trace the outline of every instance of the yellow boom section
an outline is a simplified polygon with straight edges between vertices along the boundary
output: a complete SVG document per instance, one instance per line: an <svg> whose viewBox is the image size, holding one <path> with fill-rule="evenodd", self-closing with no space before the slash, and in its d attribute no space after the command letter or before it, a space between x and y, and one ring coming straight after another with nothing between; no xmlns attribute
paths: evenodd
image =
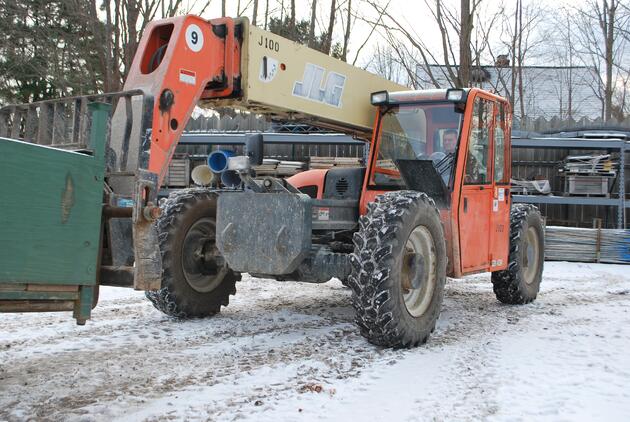
<svg viewBox="0 0 630 422"><path fill-rule="evenodd" d="M370 103L370 93L381 90L396 91L407 90L408 88L385 79L374 74L322 53L251 25L246 18L237 20L243 27L243 40L241 52L242 94L241 98L228 100L222 99L204 101L208 104L239 107L251 111L286 118L294 119L358 135L365 138L370 136L376 110Z"/></svg>

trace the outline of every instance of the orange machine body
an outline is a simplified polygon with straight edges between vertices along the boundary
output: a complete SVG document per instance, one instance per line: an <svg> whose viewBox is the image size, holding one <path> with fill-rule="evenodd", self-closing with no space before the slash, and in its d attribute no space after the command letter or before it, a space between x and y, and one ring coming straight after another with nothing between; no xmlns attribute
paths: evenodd
<svg viewBox="0 0 630 422"><path fill-rule="evenodd" d="M511 125L509 103L506 99L479 89L471 89L468 94L457 153L453 187L450 193L450 206L439 210L445 231L449 259L448 270L449 276L458 278L468 274L506 269L508 261L510 198L511 159L509 142L511 134ZM484 184L465 183L466 168L475 109L475 104L481 100L491 111L491 118L487 121L489 138L489 182ZM387 191L371 188L369 182L376 170L374 163L380 147L380 110L376 118L375 125L360 202L360 212L363 216L367 211L367 204ZM299 188L310 186L317 186L317 197L321 199L326 175L326 170L315 170L302 173L289 179L290 183ZM498 168L497 154L503 154L502 169ZM497 147L499 134L504 141L501 149ZM498 171L502 171L502 177L494 177Z"/></svg>
<svg viewBox="0 0 630 422"><path fill-rule="evenodd" d="M240 30L231 17L208 20L188 15L150 23L140 44L125 84L125 89L140 89L154 97L157 106L153 110L151 141L148 170L158 175L158 184L162 183L179 138L195 106L202 100L236 98L241 95L239 81L242 76ZM505 99L479 89L470 89L468 94L466 107L462 125L449 208L441 210L449 251L449 274L455 277L473 273L505 269L508 261L508 247L510 200L510 165L509 149L510 131L509 104ZM477 185L464 182L466 161L474 116L474 104L480 98L491 110L492 118L488 120L489 146L488 170L490 177L489 183ZM367 204L385 191L371 188L369 183L375 171L375 158L380 146L380 111L376 116L369 157L359 205L361 214L365 214ZM317 187L317 197L321 199L326 171L312 171L293 177L290 182L297 187L312 185ZM501 132L505 144L503 178L495 181L495 137ZM430 99L424 97L438 95L433 91L419 91L415 94L419 101Z"/></svg>
<svg viewBox="0 0 630 422"><path fill-rule="evenodd" d="M208 21L195 16L187 15L150 23L145 30L146 35L142 39L125 83L124 89L140 89L153 96L158 106L154 108L149 164L148 169L158 175L159 183L163 180L180 135L199 100L207 98L223 98L236 95L234 81L240 77L240 45L236 40L234 19L228 18L215 19Z"/></svg>

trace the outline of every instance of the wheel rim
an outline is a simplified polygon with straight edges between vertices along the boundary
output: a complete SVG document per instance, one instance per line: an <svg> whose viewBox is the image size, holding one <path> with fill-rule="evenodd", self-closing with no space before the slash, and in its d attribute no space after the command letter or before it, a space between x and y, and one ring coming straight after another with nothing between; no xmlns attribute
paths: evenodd
<svg viewBox="0 0 630 422"><path fill-rule="evenodd" d="M210 218L204 218L197 221L191 226L187 232L183 242L181 261L183 273L186 280L190 287L199 292L204 293L214 290L222 281L227 272L227 268L223 261L216 246L216 232L214 220Z"/></svg>
<svg viewBox="0 0 630 422"><path fill-rule="evenodd" d="M403 299L407 310L412 317L418 317L424 314L430 306L436 286L436 274L437 262L435 246L430 231L424 226L418 226L411 232L407 241L403 252L401 278Z"/></svg>
<svg viewBox="0 0 630 422"><path fill-rule="evenodd" d="M524 275L524 280L528 285L534 282L538 271L539 261L538 257L539 255L539 239L535 227L528 227L524 241L524 249L522 266Z"/></svg>

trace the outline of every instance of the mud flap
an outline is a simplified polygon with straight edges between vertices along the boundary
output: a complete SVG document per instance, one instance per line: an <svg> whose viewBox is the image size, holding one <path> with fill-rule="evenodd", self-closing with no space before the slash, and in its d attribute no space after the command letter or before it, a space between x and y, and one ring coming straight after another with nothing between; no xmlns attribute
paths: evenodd
<svg viewBox="0 0 630 422"><path fill-rule="evenodd" d="M311 200L307 195L283 193L222 192L218 199L217 210L217 246L233 271L272 275L288 274L294 271L310 252L312 224L311 217Z"/></svg>

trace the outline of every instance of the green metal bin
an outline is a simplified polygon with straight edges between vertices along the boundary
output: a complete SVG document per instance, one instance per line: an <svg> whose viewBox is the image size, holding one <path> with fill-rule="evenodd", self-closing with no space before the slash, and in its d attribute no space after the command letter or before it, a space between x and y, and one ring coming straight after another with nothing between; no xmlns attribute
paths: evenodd
<svg viewBox="0 0 630 422"><path fill-rule="evenodd" d="M77 152L0 137L0 288L0 311L52 311L73 310L78 323L84 324L97 298L97 279L100 251L101 221L105 165L105 149L108 133L108 121L112 106L102 103L91 103L88 107L90 118L90 151Z"/></svg>

